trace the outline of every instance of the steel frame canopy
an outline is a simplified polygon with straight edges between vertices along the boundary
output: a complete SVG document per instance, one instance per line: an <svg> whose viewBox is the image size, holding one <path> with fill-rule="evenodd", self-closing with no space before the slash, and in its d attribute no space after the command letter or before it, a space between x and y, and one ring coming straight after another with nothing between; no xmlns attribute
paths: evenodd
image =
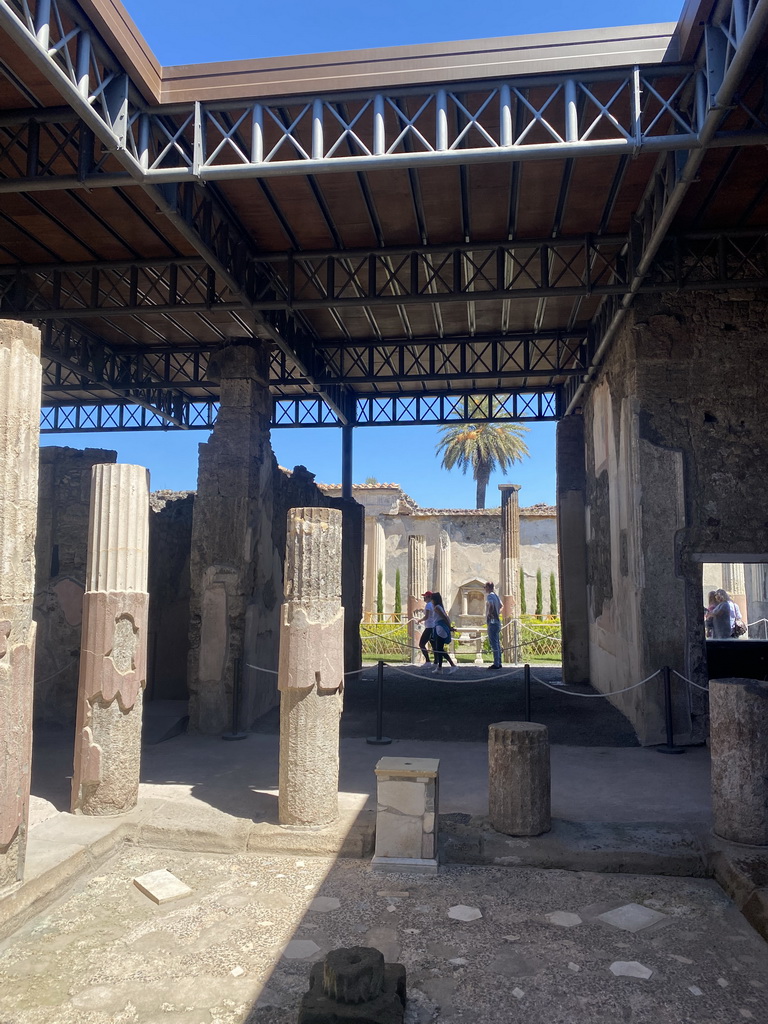
<svg viewBox="0 0 768 1024"><path fill-rule="evenodd" d="M273 344L270 378L276 426L557 418L576 409L626 310L638 292L767 285L768 192L762 148L768 141L764 80L768 0L689 1L678 24L174 69L161 69L117 0L0 0L0 316L40 321L44 331L44 430L211 428L216 413L217 383L208 376L209 354L233 339L256 338Z"/></svg>

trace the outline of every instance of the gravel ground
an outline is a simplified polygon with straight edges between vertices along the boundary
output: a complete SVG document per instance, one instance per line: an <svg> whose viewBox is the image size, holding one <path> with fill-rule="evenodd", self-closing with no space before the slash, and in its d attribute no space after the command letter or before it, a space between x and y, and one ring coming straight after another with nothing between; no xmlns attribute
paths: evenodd
<svg viewBox="0 0 768 1024"><path fill-rule="evenodd" d="M365 862L313 858L204 855L127 847L98 874L0 948L0 1024L295 1024L302 993L307 989L310 964L334 947L371 944L408 969L406 1024L434 1022L557 1024L734 1024L745 1020L764 1021L768 986L768 949L714 882L691 879L458 866L443 867L437 877L373 874ZM192 895L159 907L133 887L132 877L166 867L192 888ZM634 932L619 929L598 915L629 904L640 905L643 928ZM651 977L617 976L609 969L618 962L638 962ZM450 918L448 910L458 905L477 909L482 916L468 922Z"/></svg>

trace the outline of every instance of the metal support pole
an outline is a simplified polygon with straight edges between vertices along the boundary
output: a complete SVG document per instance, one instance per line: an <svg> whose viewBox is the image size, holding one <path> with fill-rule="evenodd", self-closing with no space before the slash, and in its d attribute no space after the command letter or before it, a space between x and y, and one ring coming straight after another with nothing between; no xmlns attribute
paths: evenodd
<svg viewBox="0 0 768 1024"><path fill-rule="evenodd" d="M240 725L239 721L240 715L241 693L241 660L239 656L234 660L233 673L232 714L232 727L231 732L222 734L222 740L240 740L246 738L247 733L240 730Z"/></svg>
<svg viewBox="0 0 768 1024"><path fill-rule="evenodd" d="M683 754L686 752L684 747L674 745L672 710L670 670L668 666L664 666L662 670L664 691L664 703L666 735L667 743L657 747L657 751L661 753L672 754Z"/></svg>
<svg viewBox="0 0 768 1024"><path fill-rule="evenodd" d="M525 722L531 722L531 689L530 666L527 662L524 666L524 682L525 704Z"/></svg>
<svg viewBox="0 0 768 1024"><path fill-rule="evenodd" d="M341 429L342 433L342 471L341 475L342 493L342 498L352 499L353 495L352 489L353 473L353 426L350 424L344 424Z"/></svg>
<svg viewBox="0 0 768 1024"><path fill-rule="evenodd" d="M384 681L384 662L379 660L378 664L377 687L377 711L376 736L367 738L366 743L374 745L386 745L392 742L391 738L382 735L383 721L383 703Z"/></svg>

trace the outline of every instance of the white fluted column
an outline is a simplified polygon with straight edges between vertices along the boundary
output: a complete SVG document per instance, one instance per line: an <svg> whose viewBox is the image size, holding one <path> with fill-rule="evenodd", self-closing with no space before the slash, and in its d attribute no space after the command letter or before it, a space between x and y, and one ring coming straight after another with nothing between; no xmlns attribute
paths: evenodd
<svg viewBox="0 0 768 1024"><path fill-rule="evenodd" d="M139 784L143 690L146 684L146 655L147 651L149 494L148 470L138 465L94 465L92 473L86 589L83 604L83 618L72 800L72 813L107 815L124 813L136 806Z"/></svg>
<svg viewBox="0 0 768 1024"><path fill-rule="evenodd" d="M453 600L451 544L450 537L446 530L441 528L435 554L435 580L434 589L443 596L445 610L449 612Z"/></svg>
<svg viewBox="0 0 768 1024"><path fill-rule="evenodd" d="M282 607L278 684L280 692L279 824L296 828L316 828L333 823L338 816L339 724L343 705L344 643L344 613L341 603L342 513L338 509L306 507L288 511L285 572L285 600Z"/></svg>
<svg viewBox="0 0 768 1024"><path fill-rule="evenodd" d="M408 635L411 646L411 664L420 664L423 660L421 654L416 650L421 631L417 624L412 621L415 615L421 613L424 607L423 595L427 588L427 553L425 537L412 535L408 539L408 577L407 581L408 593L407 603L408 625Z"/></svg>
<svg viewBox="0 0 768 1024"><path fill-rule="evenodd" d="M23 878L28 821L31 761L35 624L32 618L35 575L34 551L37 520L38 458L41 383L40 332L30 325L0 320L0 893Z"/></svg>
<svg viewBox="0 0 768 1024"><path fill-rule="evenodd" d="M370 621L376 621L377 614L378 573L382 572L382 588L386 585L385 562L385 537L382 525L374 519L367 519L365 526L365 570L364 593L364 612L370 614Z"/></svg>

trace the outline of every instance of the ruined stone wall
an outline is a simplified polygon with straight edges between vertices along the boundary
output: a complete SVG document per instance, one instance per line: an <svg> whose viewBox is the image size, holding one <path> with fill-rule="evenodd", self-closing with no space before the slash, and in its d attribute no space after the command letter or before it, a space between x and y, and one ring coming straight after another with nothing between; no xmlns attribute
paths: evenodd
<svg viewBox="0 0 768 1024"><path fill-rule="evenodd" d="M150 495L149 574L150 605L149 610L148 674L145 700L187 700L187 663L189 644L190 589L190 556L194 492L157 491Z"/></svg>
<svg viewBox="0 0 768 1024"><path fill-rule="evenodd" d="M706 678L704 638L700 618L703 561L742 561L740 554L768 552L768 519L760 480L768 451L768 414L761 387L768 361L768 300L764 292L640 298L631 311L584 410L587 477L588 598L590 629L590 673L593 684L605 692L632 684L666 663L699 683ZM646 743L663 742L661 687L655 683L614 698ZM706 728L700 698L675 685L675 729L680 738L702 739Z"/></svg>
<svg viewBox="0 0 768 1024"><path fill-rule="evenodd" d="M92 449L78 450L66 447L41 447L40 452L38 523L36 546L36 580L34 615L37 626L34 715L36 724L64 727L74 726L78 680L83 596L85 585L91 470L93 465L114 463L117 457L114 451Z"/></svg>

